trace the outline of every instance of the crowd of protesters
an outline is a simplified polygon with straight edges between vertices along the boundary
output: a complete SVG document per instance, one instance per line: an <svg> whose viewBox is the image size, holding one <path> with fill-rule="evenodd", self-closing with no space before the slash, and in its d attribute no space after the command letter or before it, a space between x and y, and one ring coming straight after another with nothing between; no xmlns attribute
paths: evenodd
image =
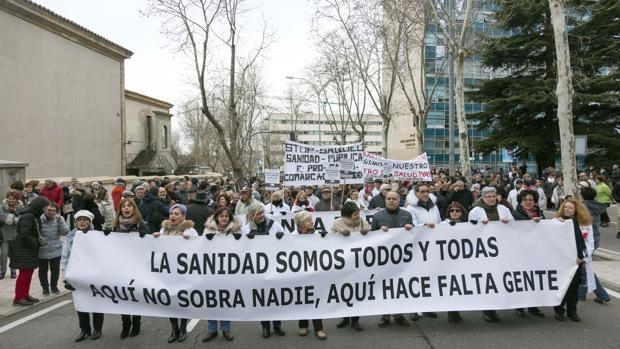
<svg viewBox="0 0 620 349"><path fill-rule="evenodd" d="M361 185L283 187L276 191L269 191L258 177L241 181L223 179L203 180L187 177L173 181L166 177L128 183L119 177L109 192L101 182L82 184L76 179L59 184L51 180L13 183L0 208L0 280L10 271L10 278L16 278L14 306L30 306L40 301L30 295L30 285L33 273L37 268L44 296L59 292L59 280L67 265L75 235L93 230L109 233L136 233L143 237L148 234L155 236L169 235L187 239L203 235L210 240L215 235L235 237L261 235L273 235L279 238L286 232L278 222L278 217L293 214L296 228L295 234L315 234L313 212L339 211L341 217L332 225L330 233L348 236L355 234L365 235L371 230L387 231L401 227L410 230L417 226L435 227L440 224L454 225L458 223L485 224L490 221L500 221L507 224L515 220L531 220L537 222L545 218L544 210L556 210L555 218L561 220L573 219L576 245L575 258L579 267L561 304L554 308L554 319L579 321L576 303L590 291L595 292L595 301L602 304L610 301L610 297L590 267L592 254L600 244L600 227L608 227L611 221L606 209L614 202L620 203L620 170L616 164L610 171L591 168L578 174L580 199L566 195L561 173L552 168L545 169L538 175L531 175L524 164L506 170L493 171L487 166L475 169L466 181L458 172L451 176L445 168L432 168L433 182L411 183L377 179ZM75 340L96 339L102 335L104 314L92 314L93 324L91 329L90 314L78 312L81 333ZM398 325L407 326L423 317L437 318L437 313L408 314L386 314L379 319L379 327L388 326L392 320ZM230 321L209 320L204 343L218 337L218 326L226 340L234 340ZM128 314L121 317L122 327L121 338L134 337L140 334L141 316ZM186 339L188 319L170 318L172 330L167 342L181 342ZM272 331L281 336L285 334L280 321L261 321L262 337L269 338ZM345 317L337 324L337 328L351 327L358 331L364 331L359 317ZM536 307L514 310L518 316L545 317L545 313ZM327 338L321 319L312 319L314 333L319 340ZM495 310L483 310L483 319L492 323L501 321ZM310 320L299 320L299 335L307 336ZM458 311L447 313L448 322L456 323L464 321ZM360 218L360 211L375 210L371 224ZM65 281L65 289L73 290L72 286ZM244 217L242 226L238 217Z"/></svg>

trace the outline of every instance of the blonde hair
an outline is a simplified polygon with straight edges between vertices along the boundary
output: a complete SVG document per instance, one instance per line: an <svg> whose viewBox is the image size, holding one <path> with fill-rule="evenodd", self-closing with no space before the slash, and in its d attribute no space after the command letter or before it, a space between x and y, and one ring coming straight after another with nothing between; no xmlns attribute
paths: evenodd
<svg viewBox="0 0 620 349"><path fill-rule="evenodd" d="M588 225L592 224L592 218L589 212L585 206L580 202L571 197L564 200L559 209L558 210L556 217L561 218L565 218L564 207L566 203L572 203L575 208L575 213L574 218L579 225Z"/></svg>

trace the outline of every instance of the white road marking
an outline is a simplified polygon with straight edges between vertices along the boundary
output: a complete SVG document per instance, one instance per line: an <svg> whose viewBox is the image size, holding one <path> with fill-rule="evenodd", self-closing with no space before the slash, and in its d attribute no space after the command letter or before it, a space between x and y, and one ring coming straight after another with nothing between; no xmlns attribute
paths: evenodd
<svg viewBox="0 0 620 349"><path fill-rule="evenodd" d="M612 290L606 289L608 294L614 297L615 298L620 299L620 293L616 292Z"/></svg>
<svg viewBox="0 0 620 349"><path fill-rule="evenodd" d="M0 334L25 323L47 313L68 304L73 302L70 300L66 300L58 303L42 310L22 318L6 325L0 328Z"/></svg>
<svg viewBox="0 0 620 349"><path fill-rule="evenodd" d="M197 319L193 319L191 320L190 320L187 326L187 333L192 332L192 331L198 323L201 320Z"/></svg>

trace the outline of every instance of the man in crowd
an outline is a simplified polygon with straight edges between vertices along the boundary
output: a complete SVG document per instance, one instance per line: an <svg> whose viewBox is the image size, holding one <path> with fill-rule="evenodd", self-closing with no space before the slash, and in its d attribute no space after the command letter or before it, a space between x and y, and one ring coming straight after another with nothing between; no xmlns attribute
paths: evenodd
<svg viewBox="0 0 620 349"><path fill-rule="evenodd" d="M341 206L339 202L335 202L332 198L332 192L331 188L327 187L323 187L321 190L321 197L320 201L315 204L314 207L315 211L320 212L340 210Z"/></svg>
<svg viewBox="0 0 620 349"><path fill-rule="evenodd" d="M249 206L263 206L261 202L257 201L252 195L252 189L246 186L246 187L242 188L240 192L240 199L236 205L234 213L237 215L244 215L247 213Z"/></svg>
<svg viewBox="0 0 620 349"><path fill-rule="evenodd" d="M413 228L414 222L411 214L405 210L399 207L400 197L397 192L387 191L385 199L385 208L377 212L373 217L371 229L376 230L380 229L385 232L388 232L388 229L403 227L407 230L411 230ZM409 321L405 318L403 314L393 314L394 322L402 326L407 327L410 325ZM384 314L377 325L382 328L389 325L391 316L390 314Z"/></svg>
<svg viewBox="0 0 620 349"><path fill-rule="evenodd" d="M197 234L202 235L204 230L204 225L208 218L213 215L214 211L209 205L210 199L206 191L199 191L188 206L187 204L187 211L186 218L194 222L194 229L199 233Z"/></svg>
<svg viewBox="0 0 620 349"><path fill-rule="evenodd" d="M369 204L369 209L383 208L386 207L386 196L390 189L390 185L386 183L380 185L380 191L379 195L373 196ZM400 198L399 200L399 205L400 203Z"/></svg>

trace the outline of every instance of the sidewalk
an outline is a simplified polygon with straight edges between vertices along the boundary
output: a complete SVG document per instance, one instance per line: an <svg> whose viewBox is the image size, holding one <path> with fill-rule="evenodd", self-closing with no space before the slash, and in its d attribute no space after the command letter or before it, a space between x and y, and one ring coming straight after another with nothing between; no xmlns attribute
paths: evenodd
<svg viewBox="0 0 620 349"><path fill-rule="evenodd" d="M593 270L606 288L620 293L620 253L599 248L595 251L593 261Z"/></svg>
<svg viewBox="0 0 620 349"><path fill-rule="evenodd" d="M61 281L59 281L58 287L61 292L58 295L50 292L50 296L43 296L38 276L38 270L35 270L32 279L30 295L41 300L40 302L33 306L13 306L12 304L14 297L15 283L16 279L10 279L10 270L6 275L4 279L0 280L0 319L7 317L25 310L36 308L43 308L41 305L54 299L56 299L70 292L65 290Z"/></svg>

